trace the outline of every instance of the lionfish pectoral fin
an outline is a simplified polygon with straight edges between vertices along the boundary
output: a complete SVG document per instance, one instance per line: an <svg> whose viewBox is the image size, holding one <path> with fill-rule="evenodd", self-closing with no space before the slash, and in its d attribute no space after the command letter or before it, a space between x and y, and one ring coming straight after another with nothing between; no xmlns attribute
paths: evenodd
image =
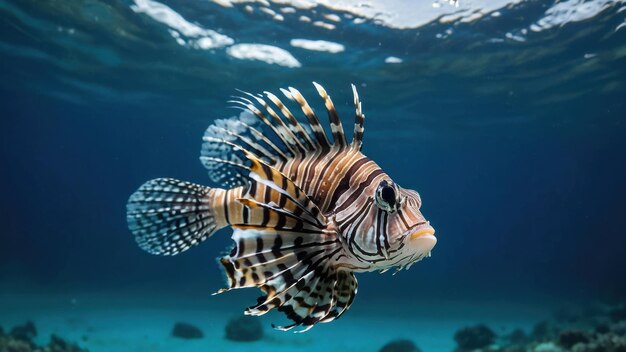
<svg viewBox="0 0 626 352"><path fill-rule="evenodd" d="M248 209L249 217L245 223L233 224L235 247L230 255L220 258L228 280L228 288L219 291L248 287L258 287L264 292L255 305L247 308L245 313L249 315L261 315L276 307L294 323L278 329L288 329L295 326L301 326L307 329L317 323L333 320L347 309L356 293L356 280L351 272L337 267L337 258L343 255L343 247L336 232L328 228L326 219L317 206L303 191L286 176L276 169L249 155L252 164L250 177L252 183L244 197L237 200Z"/></svg>
<svg viewBox="0 0 626 352"><path fill-rule="evenodd" d="M262 315L275 308L286 315L293 323L286 326L275 326L276 329L285 330L300 326L307 330L319 322L328 322L337 318L349 308L357 292L357 282L353 272L335 266L334 258L341 254L342 245L333 239L325 239L322 233L296 233L285 230L250 228L235 228L233 236L237 244L232 255L221 258L219 262L223 265L228 281L228 288L218 291L219 293L238 288L259 287L265 294L258 298L257 303L244 310L246 315Z"/></svg>

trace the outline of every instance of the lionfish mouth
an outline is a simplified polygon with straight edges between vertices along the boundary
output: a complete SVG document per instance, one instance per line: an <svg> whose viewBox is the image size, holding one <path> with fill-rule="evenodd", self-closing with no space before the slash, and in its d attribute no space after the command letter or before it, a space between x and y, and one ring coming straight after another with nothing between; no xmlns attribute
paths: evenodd
<svg viewBox="0 0 626 352"><path fill-rule="evenodd" d="M414 240L420 238L420 237L429 236L434 237L435 231L435 229L431 226L430 226L429 222L425 222L414 227L408 232L410 233L409 238L410 240Z"/></svg>
<svg viewBox="0 0 626 352"><path fill-rule="evenodd" d="M418 261L426 257L430 256L430 252L437 243L437 239L434 235L435 231L433 227L431 227L428 221L413 226L407 233L407 249L415 255L411 259L411 261Z"/></svg>
<svg viewBox="0 0 626 352"><path fill-rule="evenodd" d="M427 221L413 226L405 234L404 239L406 239L405 256L394 265L397 269L396 273L404 269L408 269L416 262L430 256L431 251L437 242L437 238L434 236L435 230Z"/></svg>

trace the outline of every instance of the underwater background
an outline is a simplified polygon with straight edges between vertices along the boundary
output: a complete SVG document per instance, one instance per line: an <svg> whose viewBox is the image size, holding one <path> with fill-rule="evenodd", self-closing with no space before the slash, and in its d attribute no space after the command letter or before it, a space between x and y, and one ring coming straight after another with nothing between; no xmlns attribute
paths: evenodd
<svg viewBox="0 0 626 352"><path fill-rule="evenodd" d="M31 319L39 330L32 343L45 344L53 333L94 351L376 351L394 339L411 339L422 351L451 351L462 347L454 334L463 327L485 324L497 335L491 348L512 343L503 337L518 328L533 337L541 320L557 326L564 313L591 306L613 312L626 297L626 1L596 0L534 1L529 0L445 1L216 0L212 1L152 0L0 0L0 324L4 331ZM311 82L323 84L348 127L354 116L350 83L357 85L366 117L363 151L404 187L421 192L423 212L437 230L438 243L429 258L398 274L358 274L359 292L349 312L331 324L319 324L305 335L274 331L270 324L283 322L278 312L258 318L266 335L256 342L240 342L225 338L225 326L257 297L256 289L211 296L225 281L215 259L231 247L230 230L222 230L199 247L174 257L153 256L139 249L126 225L126 200L140 184L155 177L171 177L212 185L199 160L202 132L216 119L236 115L227 102L240 89L254 93L291 86L299 89L317 111L324 111ZM201 328L205 338L186 340L170 335L175 322L186 322ZM579 317L573 324L591 340L600 334ZM532 350L552 337L526 342L520 350ZM555 341L551 348L572 349Z"/></svg>

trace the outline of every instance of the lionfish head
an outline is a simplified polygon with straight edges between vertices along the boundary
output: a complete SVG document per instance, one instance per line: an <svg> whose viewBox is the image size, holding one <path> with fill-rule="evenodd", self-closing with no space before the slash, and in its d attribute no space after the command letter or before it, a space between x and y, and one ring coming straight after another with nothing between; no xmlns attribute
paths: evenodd
<svg viewBox="0 0 626 352"><path fill-rule="evenodd" d="M416 191L403 188L389 179L383 179L377 186L373 195L369 195L373 198L374 206L370 215L370 223L372 236L369 240L376 244L377 251L382 254L380 260L376 260L373 269L384 270L394 267L399 269L408 268L414 263L428 256L436 243L435 230L425 218L420 209L422 204L420 196Z"/></svg>

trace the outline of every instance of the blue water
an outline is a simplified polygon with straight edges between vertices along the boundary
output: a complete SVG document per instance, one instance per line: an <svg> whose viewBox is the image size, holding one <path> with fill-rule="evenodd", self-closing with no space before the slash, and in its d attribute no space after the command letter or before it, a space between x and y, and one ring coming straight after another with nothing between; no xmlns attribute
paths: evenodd
<svg viewBox="0 0 626 352"><path fill-rule="evenodd" d="M253 2L226 7L210 1L17 1L0 1L0 225L0 297L0 326L22 320L63 315L64 305L84 312L105 306L138 322L127 329L140 329L143 314L134 310L170 307L172 323L186 316L175 310L204 311L217 304L234 316L253 301L255 292L236 292L231 299L208 296L224 284L215 258L230 246L229 230L224 230L199 247L175 257L155 257L139 250L126 226L125 205L129 195L147 179L173 177L203 184L211 184L198 159L203 131L215 119L235 115L227 102L238 88L255 93L293 85L322 111L310 81L324 84L348 126L353 114L350 83L358 87L366 116L364 151L402 186L420 191L425 215L437 229L438 243L430 257L398 275L359 274L359 293L346 318L314 328L311 334L326 334L345 344L341 329L353 329L352 316L393 327L409 306L424 304L428 309L416 319L456 319L461 324L487 319L479 312L507 304L511 312L524 312L529 305L548 317L552 303L626 299L626 201L626 4L621 1L548 1L494 2L479 19L467 18L481 7L474 3L429 2L424 6L398 0L390 7L380 3L337 9L323 3L307 9L273 3ZM241 43L264 44L287 51L298 66L243 59L231 53ZM342 52L314 51L291 45L294 37L343 44ZM212 48L202 48L200 38L214 38L216 32L228 39ZM93 351L115 350L87 339L85 343ZM47 329L80 334L62 322ZM453 346L451 332L432 332L448 339L437 346ZM256 344L255 349L275 350L275 341ZM378 16L359 13L380 8ZM383 335L374 342L402 337ZM414 339L426 351L429 342ZM463 14L449 21L441 16ZM282 319L277 314L266 322Z"/></svg>

